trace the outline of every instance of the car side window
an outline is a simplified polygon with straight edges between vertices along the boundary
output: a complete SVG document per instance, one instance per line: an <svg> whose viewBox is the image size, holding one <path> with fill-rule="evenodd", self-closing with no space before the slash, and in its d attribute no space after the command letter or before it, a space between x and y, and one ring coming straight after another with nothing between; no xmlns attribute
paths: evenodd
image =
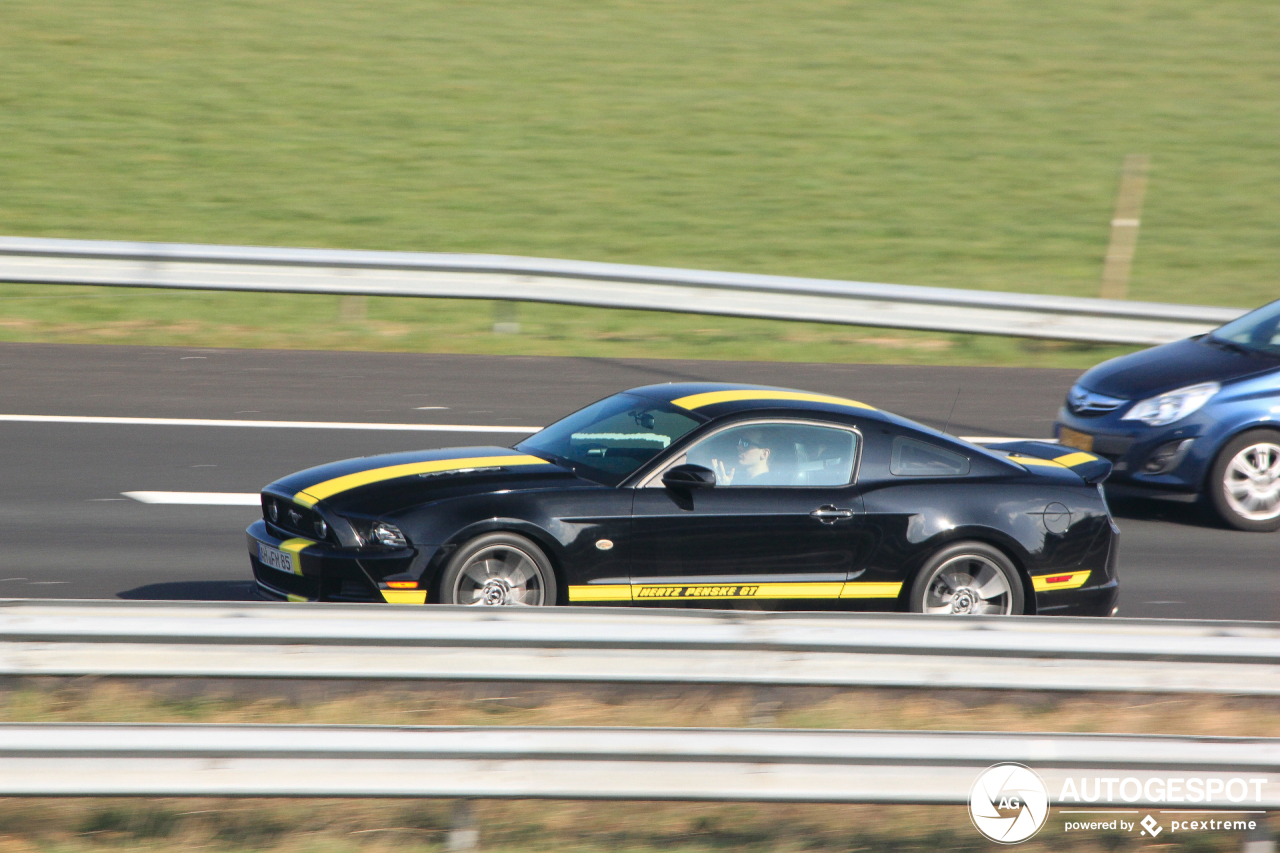
<svg viewBox="0 0 1280 853"><path fill-rule="evenodd" d="M690 448L685 461L712 469L716 473L717 487L803 486L837 486L851 483L859 436L851 430L796 423L756 423L730 428L709 437Z"/></svg>
<svg viewBox="0 0 1280 853"><path fill-rule="evenodd" d="M893 475L904 476L963 476L970 472L970 460L962 455L919 440L899 436L893 440L890 471Z"/></svg>

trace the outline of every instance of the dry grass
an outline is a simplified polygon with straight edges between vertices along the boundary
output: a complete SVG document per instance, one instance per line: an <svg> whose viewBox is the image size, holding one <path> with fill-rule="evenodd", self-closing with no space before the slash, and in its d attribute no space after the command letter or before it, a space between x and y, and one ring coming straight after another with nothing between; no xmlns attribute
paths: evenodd
<svg viewBox="0 0 1280 853"><path fill-rule="evenodd" d="M693 688L431 684L407 687L328 683L154 682L55 679L11 682L0 696L1 721L271 723L420 725L759 726L875 729L1138 732L1198 735L1280 736L1280 708L1272 701L1223 696L1086 695L942 690ZM963 809L950 807L527 801L485 801L474 804L486 851L734 851L986 850ZM191 850L326 853L440 850L444 847L454 802L393 800L216 800L0 799L0 853ZM1028 851L1125 851L1142 846L1123 834L1066 835L1056 814L1037 838L1019 848ZM1239 836L1224 834L1171 837L1162 850L1209 851L1239 849Z"/></svg>
<svg viewBox="0 0 1280 853"><path fill-rule="evenodd" d="M486 851L666 851L696 853L715 851L975 851L992 849L971 826L965 809L958 807L611 802L603 803L516 800L475 802L475 819ZM373 853L440 850L445 846L453 801L353 800L63 800L0 800L0 853L77 853L96 850L182 851L197 849L283 853ZM1028 853L1063 851L1094 853L1153 849L1152 845L1122 833L1064 834L1062 817L1053 814L1039 836L1017 848ZM1200 853L1240 849L1238 833L1202 834L1169 837L1154 849Z"/></svg>
<svg viewBox="0 0 1280 853"><path fill-rule="evenodd" d="M294 684L156 682L153 689L136 683L87 679L18 685L0 695L0 722L178 722L199 723L433 725L782 727L786 728L1151 733L1214 736L1280 737L1280 707L1271 699L1250 697L1128 694L1085 694L957 690L701 687L445 684L393 687L311 682Z"/></svg>

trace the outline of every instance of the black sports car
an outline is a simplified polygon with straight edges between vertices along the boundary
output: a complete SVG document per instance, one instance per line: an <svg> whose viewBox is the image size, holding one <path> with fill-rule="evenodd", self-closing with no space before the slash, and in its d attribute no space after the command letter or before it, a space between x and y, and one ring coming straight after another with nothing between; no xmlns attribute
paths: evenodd
<svg viewBox="0 0 1280 853"><path fill-rule="evenodd" d="M1032 441L980 447L850 399L770 387L682 383L643 387L608 397L544 429L511 448L487 447L409 452L347 460L302 471L272 483L262 491L263 518L247 529L252 568L261 594L275 599L473 604L674 603L700 607L752 602L779 609L829 607L965 614L1113 614L1117 595L1118 534L1099 486L1112 467L1101 457Z"/></svg>

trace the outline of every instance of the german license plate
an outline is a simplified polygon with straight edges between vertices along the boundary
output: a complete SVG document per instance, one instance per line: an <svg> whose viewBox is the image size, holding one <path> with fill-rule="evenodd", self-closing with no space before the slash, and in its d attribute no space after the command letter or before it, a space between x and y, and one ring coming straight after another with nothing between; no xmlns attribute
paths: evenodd
<svg viewBox="0 0 1280 853"><path fill-rule="evenodd" d="M262 543L258 543L259 559L265 565L284 572L295 573L294 555Z"/></svg>
<svg viewBox="0 0 1280 853"><path fill-rule="evenodd" d="M1084 451L1093 451L1094 436L1084 433L1065 427L1060 427L1059 434L1059 440L1060 444L1078 449Z"/></svg>

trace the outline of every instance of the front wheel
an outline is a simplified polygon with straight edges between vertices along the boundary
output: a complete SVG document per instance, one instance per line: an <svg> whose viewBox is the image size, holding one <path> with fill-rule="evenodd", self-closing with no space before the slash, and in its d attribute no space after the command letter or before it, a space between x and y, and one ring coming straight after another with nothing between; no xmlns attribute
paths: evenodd
<svg viewBox="0 0 1280 853"><path fill-rule="evenodd" d="M945 547L929 558L918 574L910 592L909 607L912 612L931 614L977 615L1015 615L1024 613L1024 588L1018 572L1006 556L996 548L979 542L960 542Z"/></svg>
<svg viewBox="0 0 1280 853"><path fill-rule="evenodd" d="M533 542L522 536L508 533L492 533L479 536L464 545L450 560L441 577L438 599L439 603L485 606L517 605L532 606L548 606L556 604L557 594L555 574L547 557Z"/></svg>
<svg viewBox="0 0 1280 853"><path fill-rule="evenodd" d="M1210 472L1207 491L1211 503L1219 516L1229 525L1239 530L1265 532L1280 529L1280 433L1270 430L1255 430L1242 434L1226 444L1219 453Z"/></svg>

